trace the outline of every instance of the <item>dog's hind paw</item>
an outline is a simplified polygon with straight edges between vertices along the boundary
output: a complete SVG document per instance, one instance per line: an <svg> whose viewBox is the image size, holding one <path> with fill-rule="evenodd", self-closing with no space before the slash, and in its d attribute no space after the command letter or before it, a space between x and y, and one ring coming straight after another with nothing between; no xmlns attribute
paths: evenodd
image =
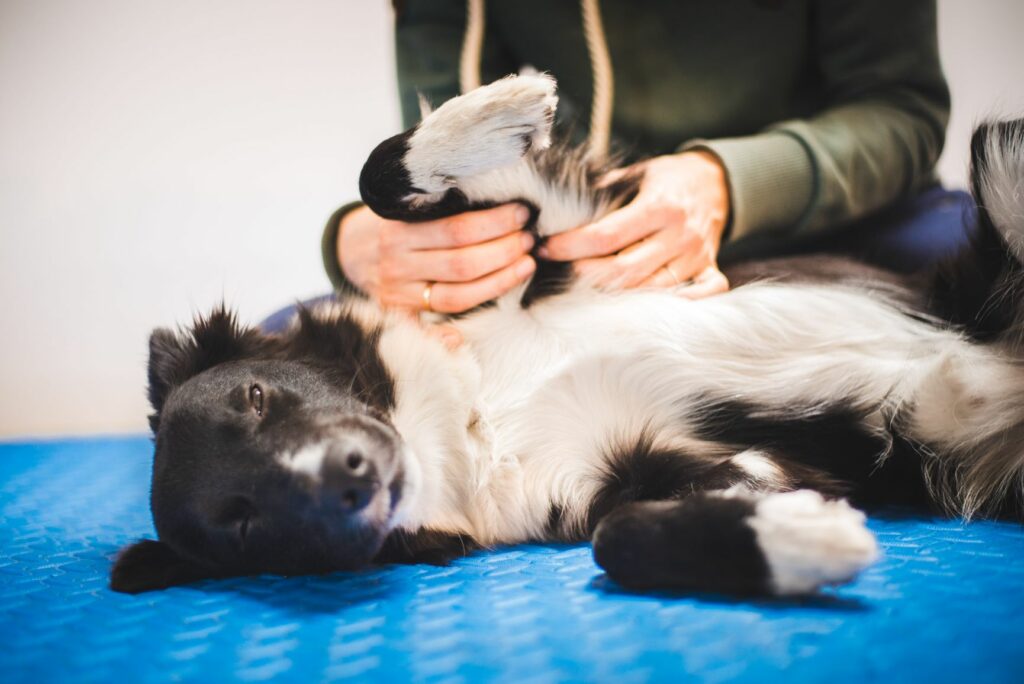
<svg viewBox="0 0 1024 684"><path fill-rule="evenodd" d="M865 515L842 500L826 500L818 493L807 489L793 492L769 495L757 501L754 515L747 519L747 525L755 531L758 544L770 568L772 587L777 594L786 595L811 593L823 586L848 582L877 559L879 554L874 535L865 527Z"/></svg>
<svg viewBox="0 0 1024 684"><path fill-rule="evenodd" d="M409 139L404 161L413 186L424 194L440 193L458 185L459 180L515 163L529 151L544 149L550 145L550 133L557 101L555 79L545 74L532 74L506 77L448 101L427 116L418 126Z"/></svg>

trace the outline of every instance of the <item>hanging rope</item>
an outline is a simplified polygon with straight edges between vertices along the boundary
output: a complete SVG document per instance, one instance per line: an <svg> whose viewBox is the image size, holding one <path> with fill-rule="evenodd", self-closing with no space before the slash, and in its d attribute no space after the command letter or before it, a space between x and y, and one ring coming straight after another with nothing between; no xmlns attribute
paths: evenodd
<svg viewBox="0 0 1024 684"><path fill-rule="evenodd" d="M611 120L614 96L614 84L611 61L599 7L598 0L581 0L584 32L592 69L593 91L589 136L587 145L589 158L599 163L607 157L611 133Z"/></svg>
<svg viewBox="0 0 1024 684"><path fill-rule="evenodd" d="M459 77L461 93L465 93L477 88L481 85L480 67L484 34L484 0L467 0L467 21L460 59Z"/></svg>
<svg viewBox="0 0 1024 684"><path fill-rule="evenodd" d="M597 162L603 161L608 155L611 133L611 121L614 97L614 83L611 60L599 7L598 0L581 0L584 33L592 71L593 93L587 151L588 157ZM485 23L484 0L467 0L467 19L459 66L460 92L465 93L481 86L481 62Z"/></svg>

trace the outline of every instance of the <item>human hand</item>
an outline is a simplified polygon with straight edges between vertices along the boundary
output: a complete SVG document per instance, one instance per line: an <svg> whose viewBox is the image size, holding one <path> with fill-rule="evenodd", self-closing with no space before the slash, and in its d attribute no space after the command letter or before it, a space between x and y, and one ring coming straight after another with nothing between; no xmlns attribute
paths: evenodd
<svg viewBox="0 0 1024 684"><path fill-rule="evenodd" d="M692 299L727 291L729 283L717 266L717 257L729 210L729 194L723 167L713 154L701 150L652 158L638 165L644 173L637 195L630 203L593 223L549 238L539 253L546 258L575 262L576 274L595 285L614 289L644 287L674 287L691 281L676 292ZM610 181L631 169L622 169L609 174Z"/></svg>
<svg viewBox="0 0 1024 684"><path fill-rule="evenodd" d="M499 296L526 280L537 266L529 253L533 245L533 236L521 230L530 217L526 206L513 203L485 210L469 212L433 221L418 223L406 223L379 217L366 206L348 212L339 228L337 254L342 271L360 289L385 307L409 311L431 310L442 313L459 313Z"/></svg>

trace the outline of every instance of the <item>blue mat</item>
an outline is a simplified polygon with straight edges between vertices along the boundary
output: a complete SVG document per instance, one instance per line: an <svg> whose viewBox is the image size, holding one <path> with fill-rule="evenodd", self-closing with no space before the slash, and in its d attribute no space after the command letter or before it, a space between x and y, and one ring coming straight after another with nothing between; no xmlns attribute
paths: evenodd
<svg viewBox="0 0 1024 684"><path fill-rule="evenodd" d="M1024 530L1019 525L925 520L871 521L885 550L885 559L854 584L805 601L736 601L712 597L647 596L622 593L594 566L587 546L524 546L476 555L445 567L395 567L315 578L254 578L212 582L132 597L113 593L105 586L111 558L121 545L152 532L147 506L150 442L139 438L0 445L0 682L258 681L272 679L454 682L655 681L852 681L991 682L1024 681Z"/></svg>

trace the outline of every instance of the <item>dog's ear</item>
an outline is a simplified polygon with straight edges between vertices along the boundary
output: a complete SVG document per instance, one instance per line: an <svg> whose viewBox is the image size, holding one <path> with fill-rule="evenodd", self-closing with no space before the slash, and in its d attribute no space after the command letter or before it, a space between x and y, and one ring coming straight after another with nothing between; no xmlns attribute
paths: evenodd
<svg viewBox="0 0 1024 684"><path fill-rule="evenodd" d="M173 384L177 384L182 373L178 370L186 364L187 345L171 329L159 328L152 332L149 339L148 385L148 396L155 413L150 416L150 426L155 434L157 426L159 413Z"/></svg>
<svg viewBox="0 0 1024 684"><path fill-rule="evenodd" d="M149 362L148 366L149 398L154 411L150 418L150 426L155 434L159 422L159 416L168 395L173 388L201 372L221 363L253 356L271 350L272 340L255 329L240 326L234 314L221 305L212 311L209 316L198 318L190 329L181 335L163 327L153 331L149 341Z"/></svg>
<svg viewBox="0 0 1024 684"><path fill-rule="evenodd" d="M153 540L142 540L126 547L120 551L111 572L110 586L114 591L133 594L170 587L219 576L209 568L182 557L165 543Z"/></svg>

